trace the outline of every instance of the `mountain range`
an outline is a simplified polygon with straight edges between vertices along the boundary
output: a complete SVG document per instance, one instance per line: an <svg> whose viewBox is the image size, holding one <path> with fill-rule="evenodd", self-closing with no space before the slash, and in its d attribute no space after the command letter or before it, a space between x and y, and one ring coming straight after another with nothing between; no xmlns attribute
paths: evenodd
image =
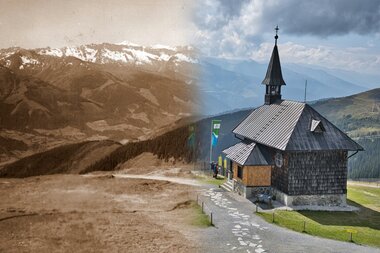
<svg viewBox="0 0 380 253"><path fill-rule="evenodd" d="M204 115L213 115L239 108L257 107L263 103L263 95L265 92L265 86L261 84L267 69L267 63L261 63L251 60L240 60L216 58L202 58L200 61L200 76L199 81L200 93L205 104L202 111ZM283 98L299 101L304 101L305 89L305 83L307 79L306 101L312 101L329 98L348 96L380 86L380 76L372 75L368 76L354 72L347 73L341 69L335 71L324 68L313 66L294 64L282 64L282 71L286 85L282 89Z"/></svg>
<svg viewBox="0 0 380 253"><path fill-rule="evenodd" d="M176 121L193 114L199 103L194 83L197 77L197 62L194 57L195 51L189 47L180 47L172 48L164 46L144 47L128 43L112 44L105 43L57 49L48 48L34 49L10 48L0 50L0 140L4 145L0 152L0 162L18 158L65 144L88 140L112 139L123 143L145 139L172 128Z"/></svg>
<svg viewBox="0 0 380 253"><path fill-rule="evenodd" d="M161 45L145 46L124 42L117 44L107 43L58 48L23 49L14 47L0 50L0 163L13 161L26 156L64 145L86 141L112 140L123 144L152 138L177 127L181 119L197 115L228 115L225 111L239 111L243 108L251 108L263 104L264 85L260 84L265 74L267 65L250 60L236 60L199 57L196 49L188 46L170 47ZM376 86L376 75L366 76L353 72L347 73L341 70L334 71L324 68L293 64L283 64L283 75L287 84L283 89L283 98L303 101L305 80L307 80L307 101L352 95ZM354 131L366 131L355 127Z"/></svg>
<svg viewBox="0 0 380 253"><path fill-rule="evenodd" d="M164 160L181 161L187 162L196 160L201 161L207 166L210 156L210 130L211 120L216 119L221 120L221 126L217 145L212 149L212 160L217 161L219 155L223 155L222 150L240 141L234 135L232 131L246 116L252 112L253 108L249 108L198 120L182 119L177 128L148 140L129 143L125 145L110 141L87 141L76 144L63 145L50 150L29 156L7 165L0 172L0 177L23 177L47 174L62 173L84 173L102 170L117 170L129 161L145 152L149 152ZM380 156L380 131L379 126L380 119L379 108L373 105L380 103L380 88L351 96L320 101L311 105L330 120L338 125L345 132L349 129L361 129L362 136L353 138L366 150L360 152L349 159L349 178L378 178L380 174L379 160ZM360 126L360 122L365 118L375 124L365 132ZM355 132L348 131L350 135Z"/></svg>

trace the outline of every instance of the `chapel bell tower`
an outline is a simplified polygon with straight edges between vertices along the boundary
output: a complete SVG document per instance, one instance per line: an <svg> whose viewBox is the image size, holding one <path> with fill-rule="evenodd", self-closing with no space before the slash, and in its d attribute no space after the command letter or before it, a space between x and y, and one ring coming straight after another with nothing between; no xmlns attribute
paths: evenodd
<svg viewBox="0 0 380 253"><path fill-rule="evenodd" d="M273 49L272 54L268 67L267 72L265 78L262 82L262 84L266 85L265 102L265 104L269 105L281 100L281 87L282 85L286 85L283 79L282 74L279 56L277 45L278 33L279 28L276 25L275 32L276 30L275 40L275 44Z"/></svg>

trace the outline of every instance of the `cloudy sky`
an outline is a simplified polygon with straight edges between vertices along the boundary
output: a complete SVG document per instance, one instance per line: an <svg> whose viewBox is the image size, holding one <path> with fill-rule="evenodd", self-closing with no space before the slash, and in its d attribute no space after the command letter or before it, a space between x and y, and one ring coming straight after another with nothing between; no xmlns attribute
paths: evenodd
<svg viewBox="0 0 380 253"><path fill-rule="evenodd" d="M380 0L320 0L316 1L294 0L116 0L0 0L0 48L18 46L26 48L55 47L93 43L129 41L133 43L148 45L157 44L175 45L192 44L199 48L203 55L217 57L251 59L261 62L267 62L273 47L274 27L278 24L280 28L279 44L281 60L287 62L318 65L367 73L378 73L380 68Z"/></svg>
<svg viewBox="0 0 380 253"><path fill-rule="evenodd" d="M311 1L289 0L206 0L199 2L193 15L193 21L197 28L195 41L204 54L208 56L231 58L251 59L263 62L268 61L273 45L274 27L278 24L280 28L279 35L279 48L282 61L296 63L319 65L331 68L340 68L348 70L354 70L365 73L379 73L380 67L380 0L325 0Z"/></svg>
<svg viewBox="0 0 380 253"><path fill-rule="evenodd" d="M49 47L60 47L70 45L79 45L88 43L115 42L129 41L133 43L148 45L157 44L177 45L189 43L189 34L193 34L193 23L189 21L192 8L192 1L184 0L67 0L0 0L0 48L5 48L13 46L20 46L26 48Z"/></svg>

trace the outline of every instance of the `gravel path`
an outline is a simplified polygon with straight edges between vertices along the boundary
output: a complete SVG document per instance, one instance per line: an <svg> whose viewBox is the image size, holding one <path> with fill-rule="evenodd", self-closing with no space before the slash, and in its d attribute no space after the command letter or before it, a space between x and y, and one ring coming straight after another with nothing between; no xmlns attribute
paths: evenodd
<svg viewBox="0 0 380 253"><path fill-rule="evenodd" d="M156 174L147 174L143 175L135 174L112 174L113 177L117 178L138 179L146 179L151 180L166 181L174 183L187 185L196 186L205 186L207 185L203 183L196 179L190 179L178 177L173 177L163 176ZM87 174L89 175L82 175L85 177L98 177L103 174L97 174L93 175L91 174ZM105 175L110 175L108 174L104 174Z"/></svg>
<svg viewBox="0 0 380 253"><path fill-rule="evenodd" d="M369 253L380 253L379 249L361 246L355 244L325 239L299 233L268 223L253 213L255 207L251 202L236 195L219 189L212 188L212 189L202 191L198 200L204 202L206 213L212 211L215 227L211 227L205 230L201 238L204 238L202 247L204 252L232 252L261 253L265 252L282 253L293 253L297 252L304 253L348 253L352 252Z"/></svg>
<svg viewBox="0 0 380 253"><path fill-rule="evenodd" d="M121 174L113 174L114 177L119 178L127 178L146 179L153 180L166 181L173 182L173 183L189 185L196 186L201 186L205 184L200 183L199 180L193 179L189 179L177 177L172 177L153 175L139 175Z"/></svg>

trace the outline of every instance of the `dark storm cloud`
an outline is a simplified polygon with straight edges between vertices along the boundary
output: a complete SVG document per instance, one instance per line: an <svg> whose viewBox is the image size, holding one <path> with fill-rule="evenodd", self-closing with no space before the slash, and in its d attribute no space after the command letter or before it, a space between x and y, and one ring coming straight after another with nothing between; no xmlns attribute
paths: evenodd
<svg viewBox="0 0 380 253"><path fill-rule="evenodd" d="M260 24L251 24L263 26L258 30L265 31L272 31L273 25L278 24L283 28L286 33L295 34L304 34L324 37L332 35L342 35L350 33L367 34L380 31L380 0L325 0L311 1L289 0L274 1L270 0L264 1L257 0L239 1L217 0L218 6L217 10L221 17L214 20L213 26L208 28L208 30L222 26L229 22L230 19L240 14L243 7L246 8L247 1L251 4L255 4L261 13L261 20Z"/></svg>
<svg viewBox="0 0 380 253"><path fill-rule="evenodd" d="M278 24L280 28L282 56L290 62L327 66L351 70L361 69L367 72L377 72L380 61L379 48L375 43L380 37L380 0L242 0L238 1L230 0L200 0L196 9L194 22L197 28L195 44L203 54L214 57L262 60L267 60L272 50L274 27ZM304 36L302 44L297 43L294 38ZM347 41L355 37L354 41Z"/></svg>
<svg viewBox="0 0 380 253"><path fill-rule="evenodd" d="M342 35L349 33L366 34L380 31L380 1L376 0L339 0L303 1L290 0L281 2L280 6L272 8L264 9L263 17L268 23L275 18L284 28L285 32L296 34L306 34L319 36Z"/></svg>

